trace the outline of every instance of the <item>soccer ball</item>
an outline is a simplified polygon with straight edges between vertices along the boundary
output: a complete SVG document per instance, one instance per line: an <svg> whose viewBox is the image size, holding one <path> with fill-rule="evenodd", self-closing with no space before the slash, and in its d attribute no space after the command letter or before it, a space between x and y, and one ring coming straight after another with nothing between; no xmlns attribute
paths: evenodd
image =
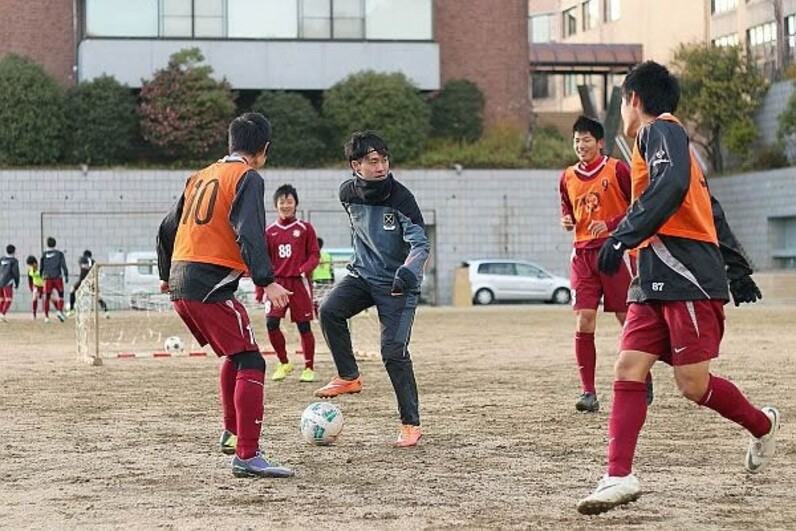
<svg viewBox="0 0 796 531"><path fill-rule="evenodd" d="M343 416L338 407L331 403L327 402L316 402L309 405L302 414L299 426L300 433L306 442L316 445L329 445L333 443L341 433L343 426Z"/></svg>
<svg viewBox="0 0 796 531"><path fill-rule="evenodd" d="M164 345L165 351L171 354L179 354L183 352L184 348L184 344L182 340L179 336L171 336L165 340Z"/></svg>

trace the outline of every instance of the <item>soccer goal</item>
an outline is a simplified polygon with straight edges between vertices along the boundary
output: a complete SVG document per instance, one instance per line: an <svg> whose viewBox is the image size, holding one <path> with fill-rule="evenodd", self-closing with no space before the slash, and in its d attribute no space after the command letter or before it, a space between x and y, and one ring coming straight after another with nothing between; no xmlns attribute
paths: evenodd
<svg viewBox="0 0 796 531"><path fill-rule="evenodd" d="M76 292L75 323L78 358L92 365L101 365L104 358L151 357L165 357L175 355L165 351L164 341L171 336L181 336L184 346L184 355L204 355L172 308L168 294L160 293L156 263L148 260L135 262L95 264Z"/></svg>

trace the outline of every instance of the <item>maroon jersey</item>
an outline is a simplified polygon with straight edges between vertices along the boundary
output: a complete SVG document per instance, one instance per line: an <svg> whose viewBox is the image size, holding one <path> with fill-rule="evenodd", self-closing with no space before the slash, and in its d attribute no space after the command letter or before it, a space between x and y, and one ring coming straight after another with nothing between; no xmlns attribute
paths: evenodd
<svg viewBox="0 0 796 531"><path fill-rule="evenodd" d="M309 222L293 218L285 220L281 218L266 228L266 242L276 277L298 277L302 275L309 276L319 262L320 253L315 230Z"/></svg>

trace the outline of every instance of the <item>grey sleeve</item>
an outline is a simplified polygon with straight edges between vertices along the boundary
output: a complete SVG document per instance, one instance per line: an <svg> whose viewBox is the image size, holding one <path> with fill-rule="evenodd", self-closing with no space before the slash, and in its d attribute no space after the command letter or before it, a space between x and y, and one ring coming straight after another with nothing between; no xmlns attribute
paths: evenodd
<svg viewBox="0 0 796 531"><path fill-rule="evenodd" d="M13 260L11 266L11 275L15 285L15 289L19 289L20 277L19 265L17 260Z"/></svg>
<svg viewBox="0 0 796 531"><path fill-rule="evenodd" d="M265 234L264 180L255 170L250 170L239 181L229 216L229 221L237 237L237 242L240 247L242 257L248 268L254 284L258 286L266 286L274 282L274 273L271 261L266 247Z"/></svg>
<svg viewBox="0 0 796 531"><path fill-rule="evenodd" d="M174 245L177 231L184 207L184 192L175 203L160 224L156 238L156 246L159 277L161 281L168 282L169 280Z"/></svg>
<svg viewBox="0 0 796 531"><path fill-rule="evenodd" d="M414 197L410 195L408 199L398 208L398 215L403 234L403 238L410 246L410 251L404 263L396 273L397 277L402 270L408 271L415 277L417 287L422 281L425 264L430 254L430 245L426 231L423 217L419 207Z"/></svg>
<svg viewBox="0 0 796 531"><path fill-rule="evenodd" d="M634 248L656 233L661 226L680 208L690 186L691 168L691 160L687 137L681 127L663 122L654 122L641 133L638 139L640 152L644 155L649 172L650 184L631 205L624 219L611 236L620 241L628 248Z"/></svg>
<svg viewBox="0 0 796 531"><path fill-rule="evenodd" d="M735 236L726 220L726 216L718 200L711 196L711 201L714 223L716 227L720 250L725 264L728 280L732 281L752 274L753 270L748 260L742 247Z"/></svg>
<svg viewBox="0 0 796 531"><path fill-rule="evenodd" d="M68 283L69 275L65 257L61 252L59 257L61 263L60 265L61 271L63 275L65 284L66 283Z"/></svg>

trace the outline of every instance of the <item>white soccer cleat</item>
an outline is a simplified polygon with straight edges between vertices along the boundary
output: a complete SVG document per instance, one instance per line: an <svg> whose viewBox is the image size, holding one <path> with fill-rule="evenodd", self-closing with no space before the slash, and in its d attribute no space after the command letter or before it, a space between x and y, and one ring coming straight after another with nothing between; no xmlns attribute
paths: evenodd
<svg viewBox="0 0 796 531"><path fill-rule="evenodd" d="M44 322L45 324L50 322L50 321L49 317L45 317L44 320Z"/></svg>
<svg viewBox="0 0 796 531"><path fill-rule="evenodd" d="M769 433L760 438L752 437L747 453L745 466L748 471L752 473L758 473L766 466L775 453L776 445L776 436L780 426L780 414L778 410L772 407L767 406L762 408L763 413L767 415L771 421L771 428Z"/></svg>
<svg viewBox="0 0 796 531"><path fill-rule="evenodd" d="M589 515L596 515L610 510L618 506L626 504L637 500L641 495L641 491L639 482L635 475L630 474L623 477L613 476L605 476L600 480L596 489L592 494L578 502L577 507L577 511L582 514Z"/></svg>

